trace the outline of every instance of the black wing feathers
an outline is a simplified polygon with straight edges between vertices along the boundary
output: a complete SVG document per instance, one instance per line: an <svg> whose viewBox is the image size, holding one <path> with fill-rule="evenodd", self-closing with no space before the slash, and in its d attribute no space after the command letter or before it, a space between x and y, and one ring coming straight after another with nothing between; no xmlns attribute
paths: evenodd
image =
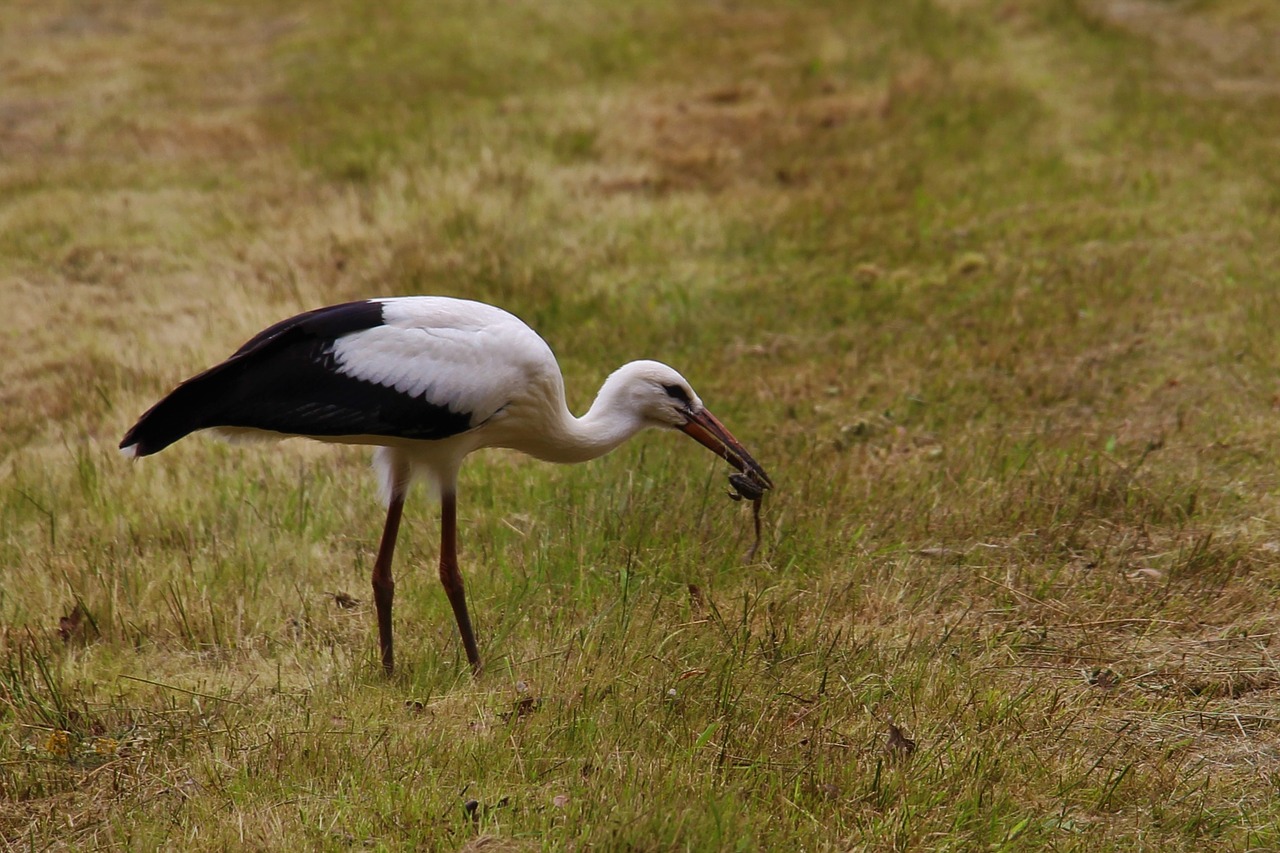
<svg viewBox="0 0 1280 853"><path fill-rule="evenodd" d="M361 301L314 310L277 323L250 339L228 360L184 382L150 409L125 436L120 447L134 445L138 456L153 454L195 430L216 427L235 427L320 437L372 435L418 439L439 439L470 429L470 416L342 373L332 350L337 338L382 325L382 303Z"/></svg>
<svg viewBox="0 0 1280 853"><path fill-rule="evenodd" d="M383 321L382 302L364 300L335 305L312 310L281 321L261 331L243 345L233 354L232 358L248 354L269 344L303 338L322 339L331 342L345 335L382 325Z"/></svg>

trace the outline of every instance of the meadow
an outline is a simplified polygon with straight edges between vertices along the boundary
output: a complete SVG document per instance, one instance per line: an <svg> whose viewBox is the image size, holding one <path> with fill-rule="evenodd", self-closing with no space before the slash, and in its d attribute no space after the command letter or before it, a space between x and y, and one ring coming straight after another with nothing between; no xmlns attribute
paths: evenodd
<svg viewBox="0 0 1280 853"><path fill-rule="evenodd" d="M0 5L0 837L6 849L1260 850L1280 848L1280 489L1274 445L1280 426L1280 5L1266 0L648 0L128 3L15 0ZM501 304L537 328L557 353L577 413L613 367L637 357L673 364L773 476L760 551L750 560L751 510L726 498L725 465L680 435L649 433L590 465L556 467L500 451L473 456L461 475L459 555L487 671L473 680L436 574L437 509L422 490L410 496L397 555L397 674L379 668L369 577L383 515L366 451L298 441L237 446L199 435L135 463L116 453L121 435L162 394L285 315L344 300L425 292Z"/></svg>

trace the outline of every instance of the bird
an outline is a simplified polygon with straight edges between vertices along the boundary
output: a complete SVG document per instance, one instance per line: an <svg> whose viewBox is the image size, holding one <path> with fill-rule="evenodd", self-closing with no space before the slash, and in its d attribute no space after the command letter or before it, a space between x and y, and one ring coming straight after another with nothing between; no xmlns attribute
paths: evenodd
<svg viewBox="0 0 1280 853"><path fill-rule="evenodd" d="M464 457L483 448L509 448L553 463L578 463L602 456L648 427L679 430L701 443L746 477L754 497L774 486L766 471L703 403L686 379L666 364L650 360L630 361L607 376L588 411L578 418L568 410L562 374L550 346L531 327L504 309L481 302L443 296L401 296L351 301L308 311L273 324L251 338L224 361L182 382L145 412L120 441L120 452L131 458L153 455L191 433L206 430L232 438L308 438L326 442L370 446L387 514L371 576L382 666L387 676L394 673L392 610L394 591L392 561L407 491L415 480L427 480L441 501L439 576L452 609L473 675L480 676L482 665L468 610L457 555L457 480Z"/></svg>

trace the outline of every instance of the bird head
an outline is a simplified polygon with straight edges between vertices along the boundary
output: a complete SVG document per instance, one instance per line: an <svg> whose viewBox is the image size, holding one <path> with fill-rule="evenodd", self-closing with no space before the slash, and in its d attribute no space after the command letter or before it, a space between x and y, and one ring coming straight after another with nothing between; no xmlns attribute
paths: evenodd
<svg viewBox="0 0 1280 853"><path fill-rule="evenodd" d="M762 490L772 488L772 482L762 467L730 432L704 405L687 380L671 367L655 361L638 361L627 365L618 371L629 404L648 425L681 430L724 459Z"/></svg>

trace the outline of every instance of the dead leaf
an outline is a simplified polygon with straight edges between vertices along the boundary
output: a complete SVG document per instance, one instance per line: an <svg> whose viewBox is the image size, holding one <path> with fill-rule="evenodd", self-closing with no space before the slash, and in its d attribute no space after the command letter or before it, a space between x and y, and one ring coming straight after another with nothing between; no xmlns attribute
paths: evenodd
<svg viewBox="0 0 1280 853"><path fill-rule="evenodd" d="M475 799L469 799L463 804L464 811L473 823L478 824L481 817L488 814L490 811L500 809L509 805L509 797L504 796L491 805L483 804Z"/></svg>
<svg viewBox="0 0 1280 853"><path fill-rule="evenodd" d="M533 697L524 697L514 702L512 711L501 713L498 715L504 722L508 722L521 719L535 712L540 706L540 700Z"/></svg>
<svg viewBox="0 0 1280 853"><path fill-rule="evenodd" d="M361 601L344 592L339 591L326 593L332 597L336 605L343 609L351 610L357 608L361 603Z"/></svg>
<svg viewBox="0 0 1280 853"><path fill-rule="evenodd" d="M1106 690L1110 690L1114 688L1119 684L1121 677L1115 672L1107 668L1094 668L1085 675L1086 681L1091 685Z"/></svg>
<svg viewBox="0 0 1280 853"><path fill-rule="evenodd" d="M912 754L916 751L917 746L915 741L907 737L901 729L893 723L889 723L888 727L889 729L887 747L890 753L904 756L908 756Z"/></svg>
<svg viewBox="0 0 1280 853"><path fill-rule="evenodd" d="M1163 574L1160 570L1148 567L1142 567L1125 575L1129 580L1140 581L1147 580L1158 581L1163 578Z"/></svg>
<svg viewBox="0 0 1280 853"><path fill-rule="evenodd" d="M77 603L75 607L65 616L60 617L59 621L58 634L62 641L68 644L73 641L83 641L85 637L85 631L84 620L85 612L81 604Z"/></svg>

